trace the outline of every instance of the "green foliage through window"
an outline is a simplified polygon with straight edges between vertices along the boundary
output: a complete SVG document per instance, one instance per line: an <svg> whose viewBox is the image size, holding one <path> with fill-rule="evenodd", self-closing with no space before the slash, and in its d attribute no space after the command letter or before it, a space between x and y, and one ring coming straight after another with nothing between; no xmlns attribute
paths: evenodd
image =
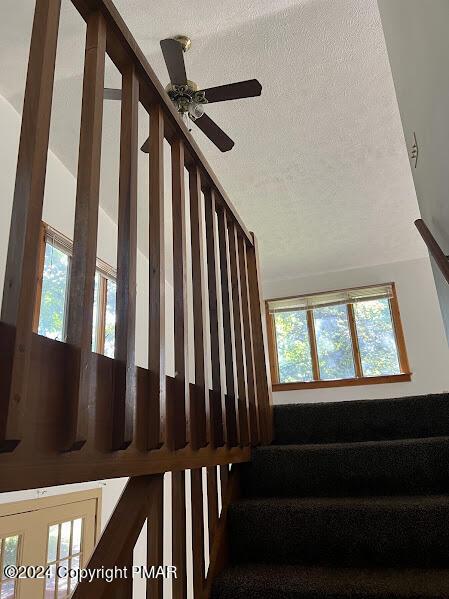
<svg viewBox="0 0 449 599"><path fill-rule="evenodd" d="M275 323L279 370L279 382L309 381L313 379L312 362L311 357L306 311L286 311L275 314Z"/></svg>
<svg viewBox="0 0 449 599"><path fill-rule="evenodd" d="M348 319L346 305L338 305L320 308L313 310L320 375L320 379L327 380L353 378L355 374L352 346Z"/></svg>
<svg viewBox="0 0 449 599"><path fill-rule="evenodd" d="M61 341L65 341L67 295L70 269L71 255L47 241L45 247L45 252L43 272L41 301L39 317L38 334ZM115 342L116 282L97 271L95 278L93 313L92 351L99 351L98 343L104 346L104 354L110 357L114 357ZM100 290L104 284L106 288L106 301L100 301ZM98 330L100 320L104 323L104 330ZM102 334L104 338L98 339Z"/></svg>

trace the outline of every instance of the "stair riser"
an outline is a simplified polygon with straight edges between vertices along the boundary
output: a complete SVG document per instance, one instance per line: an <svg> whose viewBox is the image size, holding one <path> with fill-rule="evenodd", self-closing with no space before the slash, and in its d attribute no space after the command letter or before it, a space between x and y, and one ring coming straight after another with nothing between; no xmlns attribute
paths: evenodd
<svg viewBox="0 0 449 599"><path fill-rule="evenodd" d="M352 442L360 441L426 437L431 436L449 436L449 394L404 398L393 400L384 400L315 404L279 405L274 407L275 439L276 444Z"/></svg>
<svg viewBox="0 0 449 599"><path fill-rule="evenodd" d="M439 440L431 438L428 442L418 441L384 444L369 444L353 447L349 445L331 448L320 447L308 448L298 446L262 448L254 451L251 463L246 466L243 479L245 496L276 496L284 497L303 496L359 496L439 494L449 493L449 439Z"/></svg>
<svg viewBox="0 0 449 599"><path fill-rule="evenodd" d="M281 563L306 563L354 566L364 565L392 567L398 566L449 567L449 498L446 503L421 506L417 504L412 507L399 506L395 509L376 505L373 501L362 507L310 507L283 506L276 503L242 507L241 503L232 506L229 520L231 544L231 554L236 563L248 562Z"/></svg>

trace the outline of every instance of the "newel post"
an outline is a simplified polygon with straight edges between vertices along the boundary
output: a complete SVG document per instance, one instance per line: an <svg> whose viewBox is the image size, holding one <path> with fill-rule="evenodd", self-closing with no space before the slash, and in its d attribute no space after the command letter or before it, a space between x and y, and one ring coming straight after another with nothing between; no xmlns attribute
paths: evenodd
<svg viewBox="0 0 449 599"><path fill-rule="evenodd" d="M261 444L271 444L273 437L272 390L268 354L268 348L265 324L263 302L261 294L259 259L258 255L257 240L252 232L253 246L247 245L247 261L249 296L251 311L251 318L253 338L255 379L257 391L257 398L259 417L260 438Z"/></svg>

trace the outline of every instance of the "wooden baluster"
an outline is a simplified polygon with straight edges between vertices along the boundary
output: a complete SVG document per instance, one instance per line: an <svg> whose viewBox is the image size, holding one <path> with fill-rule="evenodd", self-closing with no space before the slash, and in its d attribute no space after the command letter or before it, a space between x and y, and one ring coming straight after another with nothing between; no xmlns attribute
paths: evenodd
<svg viewBox="0 0 449 599"><path fill-rule="evenodd" d="M85 57L77 184L73 250L71 266L67 324L67 341L71 348L68 366L68 386L69 400L67 422L67 435L63 449L68 450L76 450L81 448L87 439L89 401L95 393L95 383L92 376L91 361L94 288L96 265L102 132L105 55L106 43L106 23L101 13L95 12L88 18Z"/></svg>
<svg viewBox="0 0 449 599"><path fill-rule="evenodd" d="M207 445L210 439L210 431L206 423L210 424L209 402L206 402L205 349L204 325L206 321L205 304L203 297L205 286L204 259L204 250L201 203L201 176L199 167L195 166L189 172L190 217L191 231L192 288L193 300L194 340L195 374L195 384L193 394L191 398L191 443L193 450Z"/></svg>
<svg viewBox="0 0 449 599"><path fill-rule="evenodd" d="M166 389L165 358L165 272L164 249L164 176L163 159L164 127L163 113L160 105L153 105L150 114L150 194L149 217L149 337L148 366L150 373L150 397L147 448L152 449L158 448L165 442L165 411Z"/></svg>
<svg viewBox="0 0 449 599"><path fill-rule="evenodd" d="M38 272L37 262L44 195L56 54L61 0L36 0L24 101L10 232L0 320L11 326L11 352L1 358L0 368L1 376L0 407L0 451L12 451L17 445L23 436L26 395L31 352L31 344Z"/></svg>
<svg viewBox="0 0 449 599"><path fill-rule="evenodd" d="M227 486L229 478L229 467L226 463L226 465L221 465L220 468L220 476L221 490L222 506L223 506L225 499Z"/></svg>
<svg viewBox="0 0 449 599"><path fill-rule="evenodd" d="M227 392L225 398L226 413L227 443L228 447L236 447L239 443L239 436L236 405L234 363L231 314L229 270L229 259L227 233L227 216L224 208L220 206L217 210L221 285L223 324L224 352L225 354L225 368Z"/></svg>
<svg viewBox="0 0 449 599"><path fill-rule="evenodd" d="M164 474L158 476L153 489L153 493L149 505L147 523L147 562L149 568L153 566L157 567L163 564L164 514ZM152 577L147 580L146 589L146 595L147 599L163 599L163 577Z"/></svg>
<svg viewBox="0 0 449 599"><path fill-rule="evenodd" d="M216 246L217 242L215 232L214 220L215 208L215 196L212 190L206 189L204 193L205 199L205 212L208 278L209 310L212 387L210 394L211 445L216 448L223 446L226 438L226 423L223 419L224 408L222 404L221 375L221 370L219 340L218 308L217 291Z"/></svg>
<svg viewBox="0 0 449 599"><path fill-rule="evenodd" d="M253 245L247 245L247 252L248 284L250 298L255 370L259 415L260 435L262 443L269 444L272 442L273 434L273 425L271 379L270 373L268 367L268 359L266 338L262 315L264 311L259 283L259 269L257 247L257 241L253 234Z"/></svg>
<svg viewBox="0 0 449 599"><path fill-rule="evenodd" d="M101 599L130 599L133 595L133 580L132 576L133 560L133 548L128 554L119 560L116 564L117 568L123 569L126 568L126 577L122 577L119 575L110 582L107 587L99 597Z"/></svg>
<svg viewBox="0 0 449 599"><path fill-rule="evenodd" d="M207 486L208 508L208 521L209 543L209 552L211 550L218 523L218 496L217 473L217 466L207 467Z"/></svg>
<svg viewBox="0 0 449 599"><path fill-rule="evenodd" d="M233 307L236 367L239 411L238 409L240 437L240 446L249 446L248 406L247 405L247 388L244 363L245 361L245 350L243 342L241 292L241 277L238 251L236 227L232 221L228 221L228 231L231 279Z"/></svg>
<svg viewBox="0 0 449 599"><path fill-rule="evenodd" d="M186 557L186 505L185 482L185 471L176 471L172 473L172 565L176 567L176 578L174 578L172 587L173 599L186 599L187 595L187 580Z"/></svg>
<svg viewBox="0 0 449 599"><path fill-rule="evenodd" d="M134 67L129 67L123 75L122 84L119 199L117 263L116 322L115 333L114 396L112 448L116 450L125 448L132 442L136 396L135 334L136 320L136 278L137 256L137 205L138 119L139 85Z"/></svg>
<svg viewBox="0 0 449 599"><path fill-rule="evenodd" d="M167 444L172 449L178 449L184 447L189 439L190 412L189 407L189 368L188 335L187 272L186 222L184 176L184 143L178 139L173 142L171 147L172 165L172 212L173 234L173 278L174 300L174 346L175 380L173 401L167 397Z"/></svg>
<svg viewBox="0 0 449 599"><path fill-rule="evenodd" d="M250 435L251 446L257 446L260 440L257 404L257 393L255 381L253 342L251 319L251 308L249 298L246 253L246 244L243 237L238 236L239 259L242 307L242 319L244 331L245 355L246 365L248 401L249 407Z"/></svg>
<svg viewBox="0 0 449 599"><path fill-rule="evenodd" d="M202 469L191 469L191 502L192 524L192 551L193 573L193 596L196 598L201 598L203 593L205 578L204 540L204 523L203 502Z"/></svg>

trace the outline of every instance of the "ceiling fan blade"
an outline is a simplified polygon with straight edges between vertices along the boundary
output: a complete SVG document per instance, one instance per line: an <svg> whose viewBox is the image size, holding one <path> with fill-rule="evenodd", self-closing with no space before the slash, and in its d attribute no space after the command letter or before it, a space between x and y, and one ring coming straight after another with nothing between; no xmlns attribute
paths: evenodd
<svg viewBox="0 0 449 599"><path fill-rule="evenodd" d="M141 151L145 153L149 154L150 146L150 137L147 138L147 139L141 147Z"/></svg>
<svg viewBox="0 0 449 599"><path fill-rule="evenodd" d="M121 100L122 96L122 92L121 89L108 88L104 88L104 99L109 100Z"/></svg>
<svg viewBox="0 0 449 599"><path fill-rule="evenodd" d="M234 141L209 117L205 113L201 117L193 121L214 144L223 152L231 150L234 145Z"/></svg>
<svg viewBox="0 0 449 599"><path fill-rule="evenodd" d="M169 75L171 83L179 86L186 85L187 79L183 54L184 54L182 46L180 42L174 39L169 39L160 40L160 44L165 62Z"/></svg>
<svg viewBox="0 0 449 599"><path fill-rule="evenodd" d="M260 83L255 79L214 87L202 90L205 94L206 100L210 103L225 101L257 96L261 96L262 87Z"/></svg>

